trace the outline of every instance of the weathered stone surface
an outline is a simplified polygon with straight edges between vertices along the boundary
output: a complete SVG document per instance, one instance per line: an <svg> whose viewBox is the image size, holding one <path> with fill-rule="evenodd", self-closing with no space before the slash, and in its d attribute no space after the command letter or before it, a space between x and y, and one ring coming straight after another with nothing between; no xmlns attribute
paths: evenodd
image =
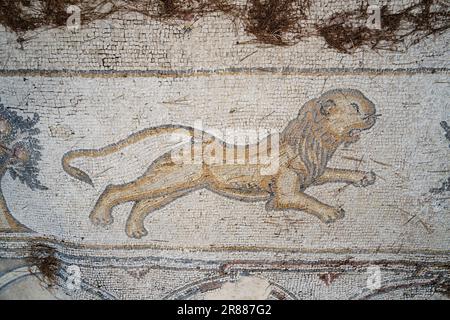
<svg viewBox="0 0 450 320"><path fill-rule="evenodd" d="M4 197L0 227L0 298L22 297L107 299L122 298L169 299L240 298L313 299L371 298L388 299L448 299L449 263L449 142L444 121L449 124L448 34L425 40L404 53L362 50L352 55L341 54L325 47L321 39L313 38L285 48L235 44L248 36L223 16L209 16L197 21L187 33L182 25L170 25L148 20L135 14L85 26L76 33L60 30L43 31L20 47L14 35L4 30L0 31L0 97L5 109L26 119L38 114L36 138L41 155L36 167L38 180L45 188L31 188L7 173L3 175L1 190ZM94 187L75 179L64 171L61 160L70 150L99 149L152 126L170 125L201 126L206 130L263 129L281 131L297 115L304 104L331 89L358 89L375 105L377 116L375 125L362 132L360 140L347 146L341 145L328 163L329 167L375 173L376 181L362 188L344 182L311 187L305 192L328 205L345 208L345 217L328 225L302 210L269 210L264 202L243 202L203 189L193 191L148 215L144 224L148 234L134 239L125 230L133 202L122 203L113 209L114 222L106 227L94 225L88 218L106 187L132 182L145 173L153 161L179 143L170 136L149 138L102 158L74 160L72 165L88 173ZM32 269L37 275L27 276L31 243L39 243L55 249L55 257L61 262L55 286L42 293L35 281L46 281L38 269ZM381 288L371 288L368 284L378 267L381 273ZM163 176L157 182L168 188L173 178ZM75 289L70 285L79 274L81 282ZM322 9L317 3L312 10L318 15ZM332 7L338 4L323 0Z"/></svg>

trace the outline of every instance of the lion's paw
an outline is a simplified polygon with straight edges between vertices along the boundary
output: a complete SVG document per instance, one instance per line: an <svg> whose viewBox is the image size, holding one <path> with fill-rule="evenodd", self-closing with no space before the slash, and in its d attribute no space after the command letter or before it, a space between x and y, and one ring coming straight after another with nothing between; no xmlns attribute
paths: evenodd
<svg viewBox="0 0 450 320"><path fill-rule="evenodd" d="M376 180L376 174L372 171L370 171L363 176L362 179L355 183L354 184L355 186L360 187L366 187L374 184Z"/></svg>
<svg viewBox="0 0 450 320"><path fill-rule="evenodd" d="M139 239L147 235L148 235L148 231L146 230L144 226L128 225L126 227L126 232L129 237Z"/></svg>
<svg viewBox="0 0 450 320"><path fill-rule="evenodd" d="M345 214L345 210L342 208L331 208L331 209L326 212L327 213L322 213L319 217L319 219L323 222L328 224L344 218Z"/></svg>
<svg viewBox="0 0 450 320"><path fill-rule="evenodd" d="M102 226L106 226L111 224L115 221L114 220L110 212L105 212L93 211L89 217L91 221L94 225Z"/></svg>

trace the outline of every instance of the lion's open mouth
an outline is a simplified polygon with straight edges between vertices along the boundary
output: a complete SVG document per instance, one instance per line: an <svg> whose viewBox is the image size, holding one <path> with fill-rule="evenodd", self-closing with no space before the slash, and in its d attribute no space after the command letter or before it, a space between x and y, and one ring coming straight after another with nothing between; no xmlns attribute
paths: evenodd
<svg viewBox="0 0 450 320"><path fill-rule="evenodd" d="M350 130L348 134L350 138L351 137L356 137L360 135L362 131L367 130L374 126L377 119L377 118L381 116L381 114L370 114L363 118L363 119L365 123L364 127L360 128L354 128Z"/></svg>

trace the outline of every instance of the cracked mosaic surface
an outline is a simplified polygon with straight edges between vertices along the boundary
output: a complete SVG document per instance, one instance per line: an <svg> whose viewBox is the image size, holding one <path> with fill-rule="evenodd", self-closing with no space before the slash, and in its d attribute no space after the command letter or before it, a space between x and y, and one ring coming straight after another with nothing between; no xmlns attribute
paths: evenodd
<svg viewBox="0 0 450 320"><path fill-rule="evenodd" d="M0 28L0 97L5 109L27 119L40 114L35 126L41 154L38 164L39 182L49 190L33 190L5 174L0 188L14 218L33 232L0 232L0 297L84 298L89 299L194 299L247 296L283 299L365 299L448 299L450 228L448 183L450 150L448 141L449 105L448 33L417 44L404 53L361 50L352 55L342 54L327 48L320 39L311 39L287 48L264 47L254 44L235 44L246 36L227 19L216 15L204 17L183 34L183 25L166 25L132 14L94 23L74 33L63 30L41 31L20 46L12 33ZM346 218L326 225L311 215L294 210L266 211L264 203L247 203L229 199L206 190L199 190L175 201L150 215L144 223L149 235L140 239L129 238L124 231L132 203L121 204L113 210L115 222L105 228L93 225L87 218L106 185L127 183L142 175L152 161L171 148L173 141L162 138L146 140L97 161L79 159L73 164L90 174L95 188L73 179L62 169L61 160L69 150L101 148L148 127L169 124L194 126L200 119L204 128L273 129L282 130L306 102L336 88L353 88L361 91L374 103L380 116L375 126L363 134L358 142L338 149L328 165L338 168L376 172L376 182L365 189L342 183L312 187L308 192L328 204L346 209ZM27 259L31 245L36 242L54 248L56 257L61 263L53 288L43 289L39 269L30 276ZM379 266L383 285L374 291L367 288L369 266ZM79 272L81 285L72 291L67 286ZM339 5L334 1L321 0L331 7ZM243 293L242 284L253 289Z"/></svg>

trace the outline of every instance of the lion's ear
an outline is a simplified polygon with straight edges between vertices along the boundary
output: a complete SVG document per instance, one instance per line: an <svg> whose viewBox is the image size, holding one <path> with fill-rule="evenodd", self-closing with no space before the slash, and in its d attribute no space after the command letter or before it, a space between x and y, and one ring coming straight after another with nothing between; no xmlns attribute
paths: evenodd
<svg viewBox="0 0 450 320"><path fill-rule="evenodd" d="M320 101L318 102L320 107L320 113L325 116L329 115L330 113L331 108L332 108L337 105L335 103L332 99L329 99L325 101Z"/></svg>

